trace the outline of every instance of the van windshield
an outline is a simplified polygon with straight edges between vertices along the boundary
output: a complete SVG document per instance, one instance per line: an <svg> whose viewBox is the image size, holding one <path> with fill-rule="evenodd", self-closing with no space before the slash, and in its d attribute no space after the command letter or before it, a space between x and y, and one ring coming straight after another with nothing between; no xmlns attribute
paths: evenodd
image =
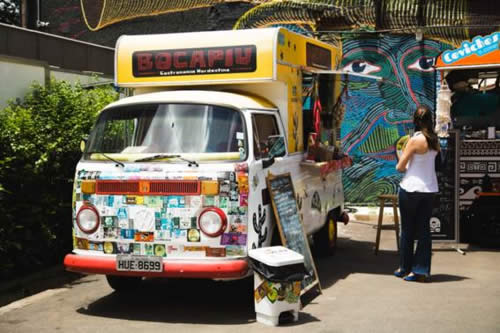
<svg viewBox="0 0 500 333"><path fill-rule="evenodd" d="M213 155L217 152L218 159L241 160L246 159L246 138L242 114L236 110L219 106L196 104L138 104L140 105L122 106L104 110L99 116L89 138L84 154L84 159L100 159L95 157L100 154L110 154L113 158L126 160L140 156L147 156L153 154L168 154Z"/></svg>

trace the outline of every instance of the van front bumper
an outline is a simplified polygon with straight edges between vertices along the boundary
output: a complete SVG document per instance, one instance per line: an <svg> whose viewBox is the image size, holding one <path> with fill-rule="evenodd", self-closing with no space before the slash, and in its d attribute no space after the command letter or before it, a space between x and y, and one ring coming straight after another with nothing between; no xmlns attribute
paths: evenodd
<svg viewBox="0 0 500 333"><path fill-rule="evenodd" d="M67 254L64 260L65 269L69 271L87 274L96 274L149 277L199 278L222 279L233 279L245 277L247 275L249 268L247 260L243 259L225 260L208 260L204 261L188 260L171 260L163 262L163 272L144 272L118 271L116 268L116 257L89 256L85 255Z"/></svg>

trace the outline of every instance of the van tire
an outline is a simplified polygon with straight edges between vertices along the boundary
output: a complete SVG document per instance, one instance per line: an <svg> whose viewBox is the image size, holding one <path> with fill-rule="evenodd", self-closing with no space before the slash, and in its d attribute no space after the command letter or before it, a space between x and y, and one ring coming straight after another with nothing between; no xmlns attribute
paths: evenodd
<svg viewBox="0 0 500 333"><path fill-rule="evenodd" d="M126 292L130 292L136 290L140 285L142 281L142 277L128 276L105 275L109 286L117 292L125 293Z"/></svg>
<svg viewBox="0 0 500 333"><path fill-rule="evenodd" d="M320 230L313 235L314 247L316 256L320 257L331 256L335 254L337 246L337 234L338 236L337 220L334 214L330 213L327 217L326 222Z"/></svg>

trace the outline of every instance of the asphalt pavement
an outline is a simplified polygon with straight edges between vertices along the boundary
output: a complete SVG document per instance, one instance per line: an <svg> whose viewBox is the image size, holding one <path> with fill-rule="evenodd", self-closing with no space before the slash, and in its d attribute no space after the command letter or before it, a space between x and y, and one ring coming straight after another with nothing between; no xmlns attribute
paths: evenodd
<svg viewBox="0 0 500 333"><path fill-rule="evenodd" d="M399 263L394 230L383 230L378 255L374 255L375 221L369 218L358 218L353 215L349 225L339 224L338 248L334 257L317 259L317 268L323 292L301 310L297 322L274 328L256 322L251 291L251 284L247 282L222 282L190 280L168 281L150 281L136 294L125 297L112 291L101 276L88 276L49 290L44 296L33 296L0 308L0 332L121 332L131 330L139 330L144 332L180 330L184 332L263 332L281 330L298 332L500 332L500 250L475 248L461 244L465 256L457 252L453 243L434 244L432 262L432 281L428 283L406 282L391 275Z"/></svg>

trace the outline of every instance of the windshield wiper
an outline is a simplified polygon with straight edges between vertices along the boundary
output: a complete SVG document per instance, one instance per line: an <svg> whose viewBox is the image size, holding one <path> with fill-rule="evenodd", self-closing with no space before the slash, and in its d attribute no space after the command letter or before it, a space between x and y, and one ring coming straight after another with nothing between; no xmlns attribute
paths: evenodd
<svg viewBox="0 0 500 333"><path fill-rule="evenodd" d="M182 155L159 154L157 155L155 155L143 158L138 159L133 162L142 162L151 161L159 159L170 158L177 158L182 160L188 162L188 166L192 166L193 165L197 167L199 167L199 165L196 161L183 158L183 157L180 156Z"/></svg>
<svg viewBox="0 0 500 333"><path fill-rule="evenodd" d="M180 155L161 154L156 154L158 155L154 155L143 158L138 159L133 162L142 162L151 161L164 158L180 158Z"/></svg>
<svg viewBox="0 0 500 333"><path fill-rule="evenodd" d="M119 164L121 167L125 167L125 164L124 163L113 158L103 153L98 153L102 155L109 160L115 162L117 167Z"/></svg>
<svg viewBox="0 0 500 333"><path fill-rule="evenodd" d="M199 164L194 160L189 160L182 157L180 157L178 158L184 161L188 162L188 166L190 166L194 165L195 167L199 167Z"/></svg>
<svg viewBox="0 0 500 333"><path fill-rule="evenodd" d="M118 166L125 167L125 165L124 163L113 158L109 156L104 153L100 152L92 151L93 152L88 152L85 154L99 154L103 156L109 160L115 162L117 167Z"/></svg>

